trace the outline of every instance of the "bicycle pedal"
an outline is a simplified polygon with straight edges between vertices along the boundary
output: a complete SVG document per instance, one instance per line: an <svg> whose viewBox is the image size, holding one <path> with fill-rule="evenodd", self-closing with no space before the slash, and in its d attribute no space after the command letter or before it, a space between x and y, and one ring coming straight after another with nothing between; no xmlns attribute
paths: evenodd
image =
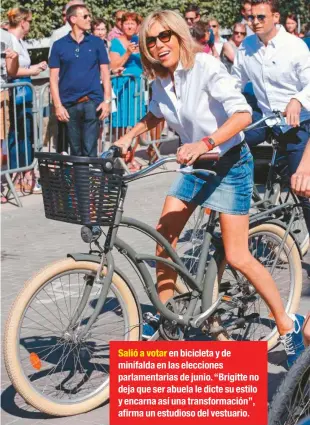
<svg viewBox="0 0 310 425"><path fill-rule="evenodd" d="M244 303L237 298L232 296L225 295L223 296L222 297L222 301L231 305L231 306L230 310L232 308L240 307L241 309L244 305ZM229 310L229 308L228 309L224 307L223 307L224 309Z"/></svg>

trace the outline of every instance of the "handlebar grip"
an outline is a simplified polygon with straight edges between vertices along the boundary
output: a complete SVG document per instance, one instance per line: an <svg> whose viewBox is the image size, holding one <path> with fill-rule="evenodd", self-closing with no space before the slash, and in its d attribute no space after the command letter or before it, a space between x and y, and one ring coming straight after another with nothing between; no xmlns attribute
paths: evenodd
<svg viewBox="0 0 310 425"><path fill-rule="evenodd" d="M121 148L120 148L117 146L114 145L110 147L109 151L112 151L113 152L113 156L114 158L118 158L122 156L122 153Z"/></svg>
<svg viewBox="0 0 310 425"><path fill-rule="evenodd" d="M199 161L219 161L220 157L219 153L206 153L197 158L196 162Z"/></svg>

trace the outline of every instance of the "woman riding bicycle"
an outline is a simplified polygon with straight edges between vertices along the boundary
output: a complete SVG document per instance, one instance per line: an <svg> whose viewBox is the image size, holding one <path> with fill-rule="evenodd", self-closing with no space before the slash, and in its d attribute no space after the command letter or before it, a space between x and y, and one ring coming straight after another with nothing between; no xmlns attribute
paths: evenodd
<svg viewBox="0 0 310 425"><path fill-rule="evenodd" d="M142 64L147 77L155 80L153 86L153 94L148 113L138 124L116 142L125 155L134 138L153 128L165 119L169 126L179 134L182 144L177 153L177 161L184 166L190 166L203 154L211 150L220 154L220 160L215 164L209 163L205 168L212 168L218 175L211 175L204 180L192 175L180 175L172 185L166 198L157 229L174 247L183 228L198 204L220 212L220 222L226 258L228 263L243 274L253 285L270 308L288 356L288 363L292 363L303 349L301 330L303 320L302 316L286 315L280 295L270 274L260 263L253 258L248 249L249 213L253 184L253 159L248 147L243 141L242 131L251 121L251 109L242 94L236 89L234 81L220 62L211 56L203 54L191 37L188 27L182 17L173 11L161 11L150 14L143 22L140 32L140 48ZM157 268L158 290L160 299L164 303L173 296L176 274L168 267L158 263ZM160 318L156 314L143 328L143 336L148 340L156 330ZM157 247L157 255L167 258L161 247Z"/></svg>

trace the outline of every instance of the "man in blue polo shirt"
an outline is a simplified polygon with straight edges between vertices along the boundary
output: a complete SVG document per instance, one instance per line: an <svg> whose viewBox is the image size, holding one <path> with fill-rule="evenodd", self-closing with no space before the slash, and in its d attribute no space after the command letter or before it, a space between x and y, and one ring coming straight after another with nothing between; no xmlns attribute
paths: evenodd
<svg viewBox="0 0 310 425"><path fill-rule="evenodd" d="M52 48L49 60L51 93L56 112L57 119L65 123L68 131L68 139L72 155L83 156L97 156L97 142L99 135L99 122L110 114L111 94L111 88L109 68L109 62L105 46L101 39L85 32L90 29L91 17L85 5L73 5L66 11L66 17L71 26L72 30L69 34L55 42ZM100 80L102 81L103 91Z"/></svg>

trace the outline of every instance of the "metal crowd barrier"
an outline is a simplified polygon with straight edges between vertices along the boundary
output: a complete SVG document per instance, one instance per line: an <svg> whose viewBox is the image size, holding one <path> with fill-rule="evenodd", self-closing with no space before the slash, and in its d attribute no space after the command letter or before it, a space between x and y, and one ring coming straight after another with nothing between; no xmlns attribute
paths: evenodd
<svg viewBox="0 0 310 425"><path fill-rule="evenodd" d="M23 206L13 183L12 176L26 171L33 170L37 163L34 157L34 152L43 150L60 152L65 151L70 152L66 130L66 125L57 120L50 93L49 83L44 84L37 92L32 84L28 82L17 82L2 85L1 100L1 118L3 123L1 130L1 148L7 159L5 164L1 155L1 176L5 178L8 184L8 194L12 193L18 206ZM123 135L131 128L147 113L151 96L151 84L144 76L138 77L131 75L111 76L113 92L113 99L110 116L101 123L100 137L98 143L98 154L109 148L113 142ZM144 146L151 145L158 158L162 157L159 146L163 143L178 140L178 136L166 127L161 126L140 137L139 143ZM123 161L124 168L128 170Z"/></svg>
<svg viewBox="0 0 310 425"><path fill-rule="evenodd" d="M109 148L113 142L123 135L131 128L147 113L151 94L151 84L144 76L138 77L131 75L111 76L113 94L113 98L110 115L101 124L100 138L98 145L98 154ZM42 148L43 144L47 150L60 152L65 151L69 153L69 147L64 124L57 121L55 114L49 89L49 83L47 83L40 89L39 100L39 144ZM172 141L177 140L178 136L166 127L163 129L157 129L148 133L140 138L140 144L145 146L152 145L156 153L158 158L161 158L159 144ZM48 118L47 123L44 118Z"/></svg>
<svg viewBox="0 0 310 425"><path fill-rule="evenodd" d="M17 82L2 85L1 98L1 179L4 176L8 184L8 193L12 193L19 207L23 206L17 193L12 179L12 175L34 169L37 162L34 157L34 152L39 150L38 118L39 112L35 89L31 83L27 82Z"/></svg>

